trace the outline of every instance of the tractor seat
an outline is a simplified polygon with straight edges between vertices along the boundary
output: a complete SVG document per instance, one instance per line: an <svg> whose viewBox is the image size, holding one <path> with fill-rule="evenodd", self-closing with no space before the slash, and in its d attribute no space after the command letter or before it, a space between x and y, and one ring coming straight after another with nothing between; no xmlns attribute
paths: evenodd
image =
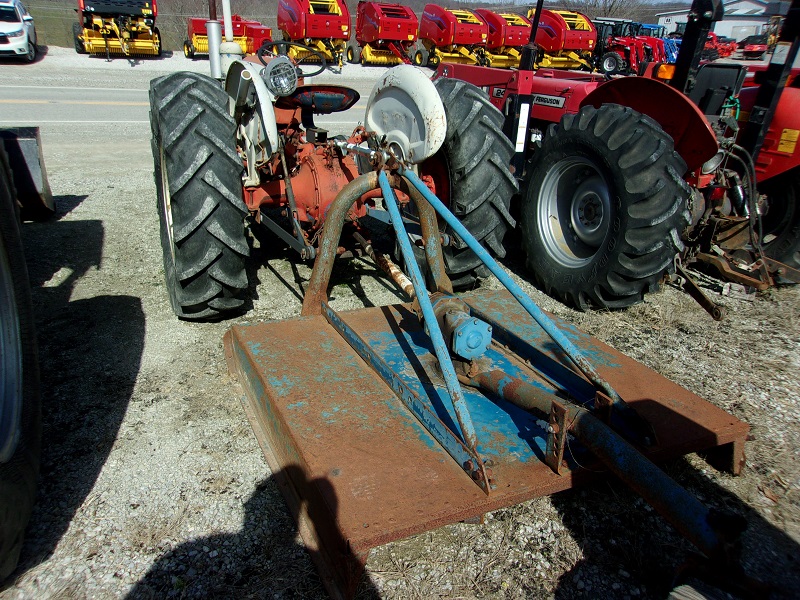
<svg viewBox="0 0 800 600"><path fill-rule="evenodd" d="M696 76L695 85L689 94L690 99L696 104L705 115L719 115L725 102L730 98L738 94L741 89L747 70L745 65L721 63L707 63L700 66Z"/></svg>
<svg viewBox="0 0 800 600"><path fill-rule="evenodd" d="M343 86L319 84L317 85L300 85L292 94L278 98L275 103L275 107L290 110L300 108L303 113L309 111L313 114L327 114L344 111L350 108L361 98L356 90Z"/></svg>

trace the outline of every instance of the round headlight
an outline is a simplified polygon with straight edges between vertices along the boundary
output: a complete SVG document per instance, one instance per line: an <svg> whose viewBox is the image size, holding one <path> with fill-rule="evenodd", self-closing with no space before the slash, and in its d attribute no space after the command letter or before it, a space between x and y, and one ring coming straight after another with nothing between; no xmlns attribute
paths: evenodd
<svg viewBox="0 0 800 600"><path fill-rule="evenodd" d="M725 156L724 151L720 149L714 156L703 164L700 171L704 174L709 174L715 171L722 162Z"/></svg>
<svg viewBox="0 0 800 600"><path fill-rule="evenodd" d="M298 79L296 68L289 58L285 56L278 56L269 62L264 69L262 76L268 89L277 96L286 96L294 92L297 87Z"/></svg>

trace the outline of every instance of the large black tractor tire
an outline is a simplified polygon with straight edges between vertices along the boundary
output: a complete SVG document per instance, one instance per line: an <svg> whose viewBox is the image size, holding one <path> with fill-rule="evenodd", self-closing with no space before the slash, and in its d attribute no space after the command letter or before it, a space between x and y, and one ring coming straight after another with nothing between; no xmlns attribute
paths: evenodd
<svg viewBox="0 0 800 600"><path fill-rule="evenodd" d="M228 112L228 96L214 79L198 74L179 71L152 81L150 88L152 143L166 282L174 313L186 320L217 319L242 308L242 293L247 287L245 260L249 253L244 223L248 210L242 199L242 163L236 151L234 136L235 124Z"/></svg>
<svg viewBox="0 0 800 600"><path fill-rule="evenodd" d="M34 504L39 466L41 431L41 417L38 362L29 282L20 235L15 195L11 179L11 173L5 153L0 145L0 582L16 569L24 534Z"/></svg>
<svg viewBox="0 0 800 600"><path fill-rule="evenodd" d="M445 167L449 181L449 198L441 198L472 235L496 257L505 257L503 239L507 229L516 225L509 211L511 199L519 190L516 180L510 169L510 161L514 150L513 145L502 132L504 118L501 112L491 104L486 93L476 86L456 79L440 78L434 82L444 105L447 118L447 133L442 147L432 159ZM490 273L477 256L448 226L443 231L452 237L452 242L443 252L447 272L455 287L472 286L478 278L488 277Z"/></svg>
<svg viewBox="0 0 800 600"><path fill-rule="evenodd" d="M796 168L790 171L764 183L760 189L767 197L767 209L762 217L761 230L763 247L767 256L784 263L796 269L800 269L800 168Z"/></svg>
<svg viewBox="0 0 800 600"><path fill-rule="evenodd" d="M73 23L73 35L74 45L75 51L79 54L87 54L84 43L80 38L81 35L83 35L83 29L80 23L75 22L77 23Z"/></svg>
<svg viewBox="0 0 800 600"><path fill-rule="evenodd" d="M640 302L646 293L657 288L665 274L674 270L674 258L683 248L681 237L689 222L688 202L690 189L683 179L686 165L673 148L673 141L654 120L627 107L608 104L597 109L591 106L583 107L579 113L565 115L557 126L551 126L541 147L534 155L521 211L523 243L527 254L527 264L539 286L551 296L583 310L591 308L622 308Z"/></svg>

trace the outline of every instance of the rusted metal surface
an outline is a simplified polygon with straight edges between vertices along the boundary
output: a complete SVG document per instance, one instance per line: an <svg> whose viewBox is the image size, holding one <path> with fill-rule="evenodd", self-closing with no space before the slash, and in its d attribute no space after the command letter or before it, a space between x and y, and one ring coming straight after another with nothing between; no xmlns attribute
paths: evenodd
<svg viewBox="0 0 800 600"><path fill-rule="evenodd" d="M420 424L385 383L319 314L273 323L235 326L226 335L225 344L229 367L245 389L252 425L266 447L272 471L281 470L288 482L285 493L294 513L305 505L303 533L306 544L319 550L311 554L333 574L325 583L343 597L353 593L369 548L567 488L599 476L598 464L588 452L575 448L558 476L544 463L547 441L546 424L532 414L502 400L494 402L476 390L464 388L480 441L479 453L490 461L496 487L488 497ZM641 450L650 459L659 460L720 446L733 449L732 467L739 463L748 425L573 327L557 321L558 328L591 360L600 374L655 428L658 444ZM442 421L452 420L441 399L445 386L434 365L432 346L408 304L342 313L341 318L420 394L430 398ZM546 374L530 377L529 383L559 393L549 379L567 379L571 395L584 394L586 402L594 402L594 389L567 359L565 354L508 293L487 291L462 296L470 306L498 321L529 344L516 362L509 357L507 371L531 372L527 360Z"/></svg>

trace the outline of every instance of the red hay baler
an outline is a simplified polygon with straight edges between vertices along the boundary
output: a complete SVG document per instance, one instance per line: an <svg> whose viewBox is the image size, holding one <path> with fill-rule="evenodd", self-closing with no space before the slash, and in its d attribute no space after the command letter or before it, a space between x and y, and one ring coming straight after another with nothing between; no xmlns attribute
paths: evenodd
<svg viewBox="0 0 800 600"><path fill-rule="evenodd" d="M529 20L522 16L514 13L497 14L487 9L477 9L473 12L486 23L488 30L485 53L488 65L493 67L504 68L518 68L521 55L521 47L526 44L530 36L531 25Z"/></svg>
<svg viewBox="0 0 800 600"><path fill-rule="evenodd" d="M254 54L264 42L272 40L272 33L270 28L257 21L248 20L239 15L232 15L231 19L234 38L234 42L240 45L243 54ZM207 18L189 18L187 25L187 37L183 46L184 53L187 58L194 58L197 54L208 55L209 50L208 37L206 27Z"/></svg>
<svg viewBox="0 0 800 600"><path fill-rule="evenodd" d="M488 35L488 28L485 22L470 10L458 9L446 9L434 4L426 4L420 22L417 48L412 55L412 61L415 65L436 67L440 62L461 64L486 65L485 48Z"/></svg>
<svg viewBox="0 0 800 600"><path fill-rule="evenodd" d="M341 64L347 41L350 37L350 14L345 0L280 0L278 5L277 22L284 40L296 43L288 48L289 57L295 61L314 60L317 52L328 62Z"/></svg>
<svg viewBox="0 0 800 600"><path fill-rule="evenodd" d="M360 1L357 8L355 39L348 43L346 54L348 62L389 66L402 63L411 64L409 53L417 39L418 19L414 12L407 6L398 4Z"/></svg>
<svg viewBox="0 0 800 600"><path fill-rule="evenodd" d="M542 9L540 17L539 26L537 30L535 40L539 50L536 60L536 67L567 69L584 69L593 70L592 58L597 42L597 31L591 20L584 14L572 11ZM531 9L528 14L528 19L532 21L537 10Z"/></svg>

